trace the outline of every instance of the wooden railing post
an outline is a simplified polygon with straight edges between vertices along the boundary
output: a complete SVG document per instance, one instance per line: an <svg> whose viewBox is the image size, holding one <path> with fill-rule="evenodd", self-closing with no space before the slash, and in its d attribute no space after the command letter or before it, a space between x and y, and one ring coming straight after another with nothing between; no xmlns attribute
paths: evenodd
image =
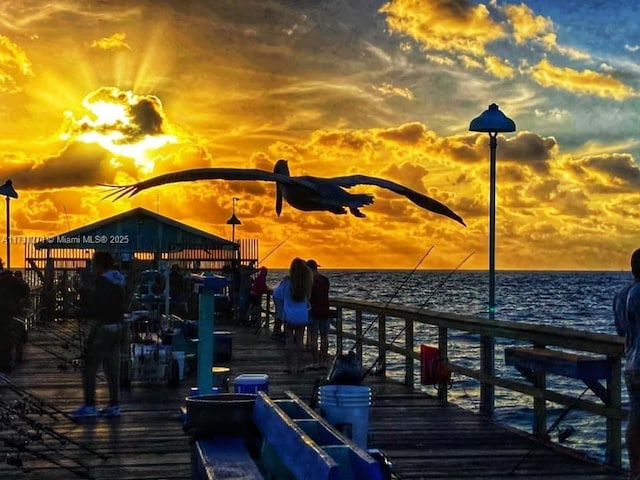
<svg viewBox="0 0 640 480"><path fill-rule="evenodd" d="M547 428L547 421L546 400L541 396L534 396L534 415L533 434L539 439L544 440ZM546 374L543 370L532 374L533 385L544 393L546 393L546 388L547 384L546 379ZM533 345L536 348L545 348L545 345L537 343Z"/></svg>
<svg viewBox="0 0 640 480"><path fill-rule="evenodd" d="M606 462L616 467L620 467L622 463L622 441L621 420L617 418L613 418L607 417L607 442L605 458ZM607 382L607 390L608 400L607 405L616 409L621 409L621 391L622 387L621 360L621 356L607 356L611 366L611 380Z"/></svg>
<svg viewBox="0 0 640 480"><path fill-rule="evenodd" d="M381 376L386 376L386 317L380 314L378 322L378 355L379 359L378 366L378 370Z"/></svg>
<svg viewBox="0 0 640 480"><path fill-rule="evenodd" d="M480 413L489 416L493 415L495 407L495 388L493 384L485 380L485 378L494 376L495 372L495 354L494 341L493 337L486 335L481 335L480 340L480 393L481 397L480 402Z"/></svg>
<svg viewBox="0 0 640 480"><path fill-rule="evenodd" d="M363 345L362 339L363 329L363 319L362 310L356 310L355 314L356 322L355 329L356 327L356 354L362 365Z"/></svg>
<svg viewBox="0 0 640 480"><path fill-rule="evenodd" d="M405 379L404 384L412 388L414 387L414 358L411 354L414 349L414 327L413 316L405 318L405 346L406 352L405 359Z"/></svg>
<svg viewBox="0 0 640 480"><path fill-rule="evenodd" d="M343 348L343 311L342 307L337 307L336 310L336 354L342 354Z"/></svg>
<svg viewBox="0 0 640 480"><path fill-rule="evenodd" d="M440 351L441 358L448 360L448 329L445 327L438 327L438 347ZM438 398L441 402L446 404L448 401L448 389L449 385L438 384Z"/></svg>

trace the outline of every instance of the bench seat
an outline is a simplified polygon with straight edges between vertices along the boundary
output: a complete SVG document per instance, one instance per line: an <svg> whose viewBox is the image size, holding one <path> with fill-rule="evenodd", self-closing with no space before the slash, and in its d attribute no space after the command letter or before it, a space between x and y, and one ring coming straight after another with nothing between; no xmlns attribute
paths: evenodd
<svg viewBox="0 0 640 480"><path fill-rule="evenodd" d="M205 480L214 480L218 479L233 480L263 480L263 476L247 450L243 439L238 437L214 437L214 438L196 441L195 446L196 461L194 466L195 470L192 474L192 479Z"/></svg>

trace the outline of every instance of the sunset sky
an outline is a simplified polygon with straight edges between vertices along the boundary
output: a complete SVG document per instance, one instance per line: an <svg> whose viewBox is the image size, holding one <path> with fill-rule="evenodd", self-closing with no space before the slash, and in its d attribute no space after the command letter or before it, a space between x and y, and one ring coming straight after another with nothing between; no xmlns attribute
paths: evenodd
<svg viewBox="0 0 640 480"><path fill-rule="evenodd" d="M636 0L528 0L524 2L447 0L141 0L0 0L0 184L10 177L21 198L11 201L11 236L46 236L59 233L141 206L227 239L233 198L238 196L236 238L258 238L262 256L289 235L294 235L264 262L269 267L286 267L294 256L314 258L325 268L412 268L431 244L436 247L420 267L452 269L471 252L476 252L463 268L487 268L489 160L488 135L468 132L469 122L494 102L516 123L517 132L499 135L497 181L497 269L628 269L629 254L640 245L640 38ZM465 219L467 226L417 208L404 198L373 186L350 190L375 194L375 204L363 208L366 218L320 212L300 212L287 205L279 219L274 212L275 185L269 183L209 181L162 186L116 202L101 199L106 192L97 183L129 184L161 174L193 167L272 168L278 158L287 158L293 175L340 176L358 173L390 179L441 200ZM24 258L17 244L11 265L20 266ZM0 234L4 235L5 202L1 204Z"/></svg>

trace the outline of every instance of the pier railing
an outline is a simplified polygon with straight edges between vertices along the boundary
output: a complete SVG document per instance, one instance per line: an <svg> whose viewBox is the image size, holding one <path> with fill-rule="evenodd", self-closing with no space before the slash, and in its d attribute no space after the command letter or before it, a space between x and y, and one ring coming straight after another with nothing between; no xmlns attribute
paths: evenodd
<svg viewBox="0 0 640 480"><path fill-rule="evenodd" d="M585 353L596 359L601 359L608 369L606 387L597 392L604 401L595 401L547 388L544 372L538 372L534 375L539 381L519 381L497 373L493 364L485 364L476 369L448 360L448 367L452 373L476 379L480 384L480 391L491 391L489 406L481 400L480 414L493 415L493 388L499 387L531 396L534 400L534 433L542 439L547 435L546 418L546 402L551 402L606 418L607 432L605 459L607 464L621 466L622 445L621 426L628 413L621 406L621 363L624 347L623 340L616 336L558 327L488 319L472 316L438 312L396 304L389 304L342 298L331 298L331 304L336 310L336 327L332 332L336 337L336 351L343 352L347 339L352 341L348 348L353 348L362 361L363 348L373 349L377 357L377 374L386 375L387 353L393 352L404 357L404 384L414 388L420 359L419 348L414 339L416 326L425 325L436 327L437 332L434 339L443 357L447 358L450 339L450 330L475 334L488 339L505 339L538 348L551 347L550 351L567 351ZM447 386L439 386L438 397L443 402L447 401ZM489 358L495 359L492 351Z"/></svg>

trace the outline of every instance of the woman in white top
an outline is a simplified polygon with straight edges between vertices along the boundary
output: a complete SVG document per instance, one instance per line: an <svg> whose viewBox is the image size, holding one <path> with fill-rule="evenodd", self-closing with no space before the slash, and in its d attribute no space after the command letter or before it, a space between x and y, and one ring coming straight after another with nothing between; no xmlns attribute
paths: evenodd
<svg viewBox="0 0 640 480"><path fill-rule="evenodd" d="M289 274L278 286L273 294L275 303L281 302L282 308L282 317L285 326L286 348L286 371L298 375L302 370L303 342L304 329L309 320L309 303L313 282L313 273L304 260L295 257L290 266Z"/></svg>

